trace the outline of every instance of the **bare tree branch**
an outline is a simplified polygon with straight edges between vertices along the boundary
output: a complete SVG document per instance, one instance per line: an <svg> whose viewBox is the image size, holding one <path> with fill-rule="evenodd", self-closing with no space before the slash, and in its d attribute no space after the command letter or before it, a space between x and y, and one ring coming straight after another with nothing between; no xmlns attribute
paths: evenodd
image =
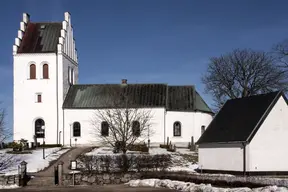
<svg viewBox="0 0 288 192"><path fill-rule="evenodd" d="M111 85L111 87L106 87L104 91L106 96L102 103L104 107L100 109L96 109L93 117L91 121L93 126L93 133L96 137L102 144L109 145L115 147L115 143L121 143L120 150L125 154L128 148L128 147L136 142L142 142L153 135L155 133L151 128L152 125L151 120L153 116L151 109L147 109L141 108L137 105L137 94L141 93L132 94L129 92L128 85L116 86ZM102 128L101 126L102 122L107 122L109 127L109 134L106 136L102 134Z"/></svg>
<svg viewBox="0 0 288 192"><path fill-rule="evenodd" d="M277 45L273 47L273 52L278 60L279 64L280 67L287 72L288 70L288 39L280 43L276 44Z"/></svg>
<svg viewBox="0 0 288 192"><path fill-rule="evenodd" d="M219 110L221 106L225 103L227 99L234 99L262 93L266 93L272 91L287 88L287 79L286 72L277 66L277 62L273 56L265 52L255 51L248 49L241 50L237 49L230 53L216 57L211 58L206 74L202 78L202 82L204 83L206 92L212 94L214 100L216 104L216 110Z"/></svg>
<svg viewBox="0 0 288 192"><path fill-rule="evenodd" d="M3 142L4 142L12 135L7 128L5 122L6 113L4 108L0 108L0 148L4 147L2 146ZM14 156L10 154L6 154L6 151L2 151L1 153L0 151L0 171L2 171L8 168L12 165L17 161L15 157Z"/></svg>

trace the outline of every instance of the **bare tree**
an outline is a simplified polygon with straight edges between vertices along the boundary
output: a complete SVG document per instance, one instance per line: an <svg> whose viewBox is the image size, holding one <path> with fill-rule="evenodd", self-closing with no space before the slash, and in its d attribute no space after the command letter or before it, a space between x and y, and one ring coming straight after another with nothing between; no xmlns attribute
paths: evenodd
<svg viewBox="0 0 288 192"><path fill-rule="evenodd" d="M103 106L95 110L94 116L92 119L93 131L97 138L102 144L109 145L113 147L118 147L125 154L128 149L128 147L132 145L136 142L143 142L154 134L154 132L151 128L152 123L151 122L153 115L151 109L145 109L140 107L139 104L140 93L133 92L129 89L128 85L108 85L102 88L102 92L104 100L101 102Z"/></svg>
<svg viewBox="0 0 288 192"><path fill-rule="evenodd" d="M287 88L287 80L285 71L284 71L276 65L275 58L266 52L256 51L248 49L241 50L237 49L230 53L216 57L211 57L206 74L202 78L202 82L204 83L206 92L212 94L213 98L215 102L216 110L220 108L225 103L227 99L232 99L244 97L257 94L265 93L276 90Z"/></svg>
<svg viewBox="0 0 288 192"><path fill-rule="evenodd" d="M11 135L11 134L7 128L5 124L5 119L6 113L4 108L0 108L0 148L4 147L3 146L3 142L5 142ZM19 160L14 157L14 156L10 154L6 154L6 151L1 151L0 154L0 171L6 170L8 168L15 163L19 162Z"/></svg>
<svg viewBox="0 0 288 192"><path fill-rule="evenodd" d="M286 72L288 72L288 39L287 39L273 47L273 52L278 60L279 64L280 67Z"/></svg>

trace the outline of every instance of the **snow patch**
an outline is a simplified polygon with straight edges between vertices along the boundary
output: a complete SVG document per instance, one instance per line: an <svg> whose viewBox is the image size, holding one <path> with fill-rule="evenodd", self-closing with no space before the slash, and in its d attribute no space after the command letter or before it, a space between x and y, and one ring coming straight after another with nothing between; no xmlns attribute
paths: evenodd
<svg viewBox="0 0 288 192"><path fill-rule="evenodd" d="M40 149L32 150L32 154L10 154L6 153L5 156L7 155L7 157L12 157L13 161L17 162L15 163L14 163L6 169L1 171L6 175L13 175L18 174L18 167L20 163L20 162L25 161L27 162L27 172L34 173L34 172L38 172L49 166L49 162L56 160L63 154L69 150L70 149L62 149L58 147L54 148L46 148L45 151L45 159L43 159L43 149ZM3 153L4 149L2 152Z"/></svg>
<svg viewBox="0 0 288 192"><path fill-rule="evenodd" d="M167 188L180 191L191 192L197 191L210 192L273 192L287 192L288 188L283 187L271 186L256 188L251 189L247 187L235 188L220 188L211 186L211 184L198 184L187 182L178 181L174 181L166 179L165 180L155 179L146 179L142 180L132 180L125 184L131 187L152 187L163 188Z"/></svg>
<svg viewBox="0 0 288 192"><path fill-rule="evenodd" d="M19 186L17 185L0 185L0 189L12 189L19 188Z"/></svg>

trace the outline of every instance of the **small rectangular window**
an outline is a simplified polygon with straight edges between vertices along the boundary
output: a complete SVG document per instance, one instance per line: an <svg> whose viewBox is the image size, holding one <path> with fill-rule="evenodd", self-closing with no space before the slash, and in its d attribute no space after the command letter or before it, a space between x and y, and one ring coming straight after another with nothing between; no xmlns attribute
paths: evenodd
<svg viewBox="0 0 288 192"><path fill-rule="evenodd" d="M37 103L41 103L42 101L42 95L38 93L36 95L36 101Z"/></svg>

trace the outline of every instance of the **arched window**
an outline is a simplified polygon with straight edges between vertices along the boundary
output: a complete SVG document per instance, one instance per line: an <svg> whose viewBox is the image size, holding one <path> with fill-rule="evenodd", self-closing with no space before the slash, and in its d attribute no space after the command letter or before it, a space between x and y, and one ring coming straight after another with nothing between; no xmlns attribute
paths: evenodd
<svg viewBox="0 0 288 192"><path fill-rule="evenodd" d="M105 121L101 123L101 135L104 136L109 136L109 124Z"/></svg>
<svg viewBox="0 0 288 192"><path fill-rule="evenodd" d="M140 125L139 121L133 121L132 124L132 132L133 136L139 137L140 135Z"/></svg>
<svg viewBox="0 0 288 192"><path fill-rule="evenodd" d="M79 122L74 122L73 125L73 137L80 137L81 135L81 126Z"/></svg>
<svg viewBox="0 0 288 192"><path fill-rule="evenodd" d="M35 132L36 138L44 138L45 136L45 131L44 129L45 123L43 119L37 119L35 122Z"/></svg>
<svg viewBox="0 0 288 192"><path fill-rule="evenodd" d="M43 79L49 79L49 68L48 64L44 64L43 67Z"/></svg>
<svg viewBox="0 0 288 192"><path fill-rule="evenodd" d="M174 122L173 129L174 133L174 136L181 136L181 123L179 121L175 121L177 122Z"/></svg>
<svg viewBox="0 0 288 192"><path fill-rule="evenodd" d="M29 68L29 71L30 79L36 79L36 65L35 64L31 64Z"/></svg>
<svg viewBox="0 0 288 192"><path fill-rule="evenodd" d="M71 71L70 73L71 69L68 65L68 84L70 85L71 81L70 77L71 79Z"/></svg>
<svg viewBox="0 0 288 192"><path fill-rule="evenodd" d="M74 83L74 70L75 69L71 68L71 85L75 84Z"/></svg>
<svg viewBox="0 0 288 192"><path fill-rule="evenodd" d="M203 124L201 127L201 136L205 131L205 126Z"/></svg>

